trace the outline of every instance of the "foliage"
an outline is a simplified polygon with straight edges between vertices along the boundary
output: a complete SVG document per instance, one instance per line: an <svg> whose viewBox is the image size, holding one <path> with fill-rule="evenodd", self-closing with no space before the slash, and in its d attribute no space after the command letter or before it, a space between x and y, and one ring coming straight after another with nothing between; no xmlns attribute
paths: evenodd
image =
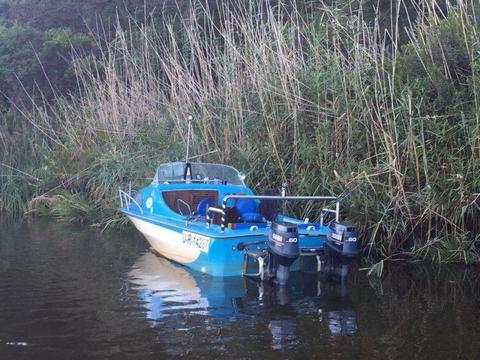
<svg viewBox="0 0 480 360"><path fill-rule="evenodd" d="M455 6L445 5L415 9L415 21L409 21L404 36L385 36L386 28L401 26L398 18L387 26L363 17L356 6L324 5L302 14L297 7L259 2L257 7L222 7L213 14L199 3L184 17L165 17L161 21L120 23L110 40L93 36L95 43L106 45L96 50L97 56L72 62L71 69L78 87L76 97L57 94L53 104L35 104L34 111L25 115L35 134L46 142L45 156L38 159L38 167L49 169L28 194L41 198L46 191L48 198L67 203L67 210L50 206L51 213L57 217L90 218L102 225L118 223L115 195L117 187L133 181L135 186L146 183L158 161L181 159L186 138L188 114L195 116L193 150L200 160L225 162L246 170L248 183L257 191L287 183L290 193L339 194L347 188L361 184L343 204L352 220L361 225L365 253L389 259L405 254L431 261L460 261L469 263L478 261L478 245L473 236L480 230L479 215L480 121L478 19L474 15L475 2L467 1ZM73 34L58 29L49 33L46 49L63 49ZM308 205L306 209L290 207L290 211L312 218L318 215L318 207ZM82 209L71 212L71 200L77 197ZM381 273L383 265L376 266L372 273ZM77 41L92 44L85 38L79 37Z"/></svg>
<svg viewBox="0 0 480 360"><path fill-rule="evenodd" d="M478 256L472 251L475 247L477 241L470 241L464 236L453 237L448 235L443 238L436 238L429 241L423 245L416 245L412 250L413 255L418 258L434 263L440 264L441 263L455 263L460 262L468 265L473 263L478 262Z"/></svg>
<svg viewBox="0 0 480 360"><path fill-rule="evenodd" d="M32 46L32 41L34 42L37 34L34 29L30 27L26 27L16 24L9 26L0 23L0 75L3 78L10 74L17 74L20 78L25 78L31 70L32 66L34 68L39 65L35 63L35 58Z"/></svg>
<svg viewBox="0 0 480 360"><path fill-rule="evenodd" d="M60 191L58 194L50 196L43 195L32 199L29 203L29 208L41 213L47 214L59 220L65 221L82 223L88 220L96 219L95 218L97 214L95 207L83 193L73 193L65 191Z"/></svg>

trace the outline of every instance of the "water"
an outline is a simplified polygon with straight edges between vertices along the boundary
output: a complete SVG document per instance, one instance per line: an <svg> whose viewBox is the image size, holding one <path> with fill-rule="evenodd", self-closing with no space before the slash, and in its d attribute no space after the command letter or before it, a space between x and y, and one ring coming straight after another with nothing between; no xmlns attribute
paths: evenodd
<svg viewBox="0 0 480 360"><path fill-rule="evenodd" d="M364 272L352 271L347 282L327 281L311 275L294 275L285 291L240 278L214 279L194 273L149 253L147 244L138 234L100 234L91 230L35 220L26 222L0 221L0 359L158 359L183 357L200 358L255 358L400 359L480 359L480 273L477 268L450 267L439 269L404 264L388 268L382 282L369 280Z"/></svg>

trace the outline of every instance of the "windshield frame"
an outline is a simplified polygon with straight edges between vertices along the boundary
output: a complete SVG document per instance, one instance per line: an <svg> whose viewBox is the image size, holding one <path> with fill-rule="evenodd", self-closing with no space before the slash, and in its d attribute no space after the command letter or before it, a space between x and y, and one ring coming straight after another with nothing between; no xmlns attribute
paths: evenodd
<svg viewBox="0 0 480 360"><path fill-rule="evenodd" d="M225 184L245 186L243 174L233 167L228 165L215 163L191 163L192 179L184 180L185 162L173 162L171 163L163 163L158 166L152 184L171 183L183 183L187 182L196 183L204 183Z"/></svg>

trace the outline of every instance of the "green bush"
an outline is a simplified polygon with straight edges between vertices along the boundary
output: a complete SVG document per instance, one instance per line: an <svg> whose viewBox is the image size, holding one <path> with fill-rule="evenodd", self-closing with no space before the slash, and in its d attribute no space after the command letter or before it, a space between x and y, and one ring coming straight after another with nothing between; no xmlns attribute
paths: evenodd
<svg viewBox="0 0 480 360"><path fill-rule="evenodd" d="M93 61L72 62L79 86L78 97L59 96L53 105L37 108L28 120L44 133L36 135L48 139L44 157L38 160L53 176L41 175L42 182L31 192L17 196L37 196L37 204L54 199L47 211L60 218L88 219L103 226L122 224L117 212L116 188L132 181L134 188L145 184L159 162L183 159L187 128L187 114L194 117L191 153L199 160L226 162L246 171L248 184L260 192L269 187L279 188L286 181L289 193L338 194L351 187L356 187L356 192L344 202L349 218L360 225L365 252L386 259L408 255L432 261L478 262L479 200L479 78L478 22L471 15L469 5L448 8L446 13L418 13L408 32L413 34L409 40L384 37L385 29L363 18L356 10L349 14L334 5L325 5L304 16L294 9L266 8L264 17L258 17L256 8L223 9L222 22L193 11L189 19L165 19L165 23L153 23L146 28L136 22L118 30L114 38ZM319 207L289 207L289 212L313 219L318 216ZM54 48L65 45L63 31L50 33ZM80 209L72 206L72 200L78 200ZM206 36L205 27L213 30Z"/></svg>

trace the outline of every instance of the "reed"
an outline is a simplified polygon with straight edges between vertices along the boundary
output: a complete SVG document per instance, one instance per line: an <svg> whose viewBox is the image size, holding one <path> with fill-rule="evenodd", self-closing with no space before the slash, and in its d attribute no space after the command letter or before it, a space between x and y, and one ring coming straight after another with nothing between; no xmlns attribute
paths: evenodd
<svg viewBox="0 0 480 360"><path fill-rule="evenodd" d="M437 239L447 239L445 247L462 249L434 257L435 261L478 262L479 199L480 137L480 82L479 7L475 1L464 1L454 6L418 0L407 4L401 0L390 13L397 14L408 5L408 18L393 15L388 26L382 26L378 8L373 19L365 19L364 10L347 1L331 5L322 4L301 10L289 3L249 2L213 10L194 1L188 15L140 25L133 18L126 28L118 27L114 39L99 39L101 54L90 62L73 61L79 87L76 96L59 96L53 105L36 105L33 112L26 116L38 136L48 144L45 151L50 172L65 181L39 185L31 195L57 195L58 191L83 192L103 223L116 223L116 188L132 179L137 185L143 183L158 161L181 159L187 132L187 115L195 118L193 149L201 160L225 162L246 170L248 182L254 189L278 188L285 181L291 193L339 193L353 184L363 183L345 202L352 220L361 225L365 252L387 258L408 254L428 259L437 248ZM318 214L316 207L308 207L309 215Z"/></svg>

